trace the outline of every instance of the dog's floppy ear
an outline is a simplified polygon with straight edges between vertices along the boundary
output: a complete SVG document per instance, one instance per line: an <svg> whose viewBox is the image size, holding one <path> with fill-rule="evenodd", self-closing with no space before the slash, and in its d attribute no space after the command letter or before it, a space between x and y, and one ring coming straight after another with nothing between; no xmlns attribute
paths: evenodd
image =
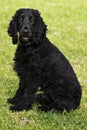
<svg viewBox="0 0 87 130"><path fill-rule="evenodd" d="M23 9L18 9L20 10L17 10L13 17L12 18L12 19L9 24L8 28L8 32L9 36L13 37L12 38L12 40L13 44L17 44L18 42L18 37L17 33L18 29L18 18L20 14Z"/></svg>
<svg viewBox="0 0 87 130"><path fill-rule="evenodd" d="M40 15L39 11L38 10L34 10L34 13L33 11L35 18L35 26L33 35L33 39L36 44L39 44L43 39L46 35L47 27L47 26L44 22L41 16Z"/></svg>

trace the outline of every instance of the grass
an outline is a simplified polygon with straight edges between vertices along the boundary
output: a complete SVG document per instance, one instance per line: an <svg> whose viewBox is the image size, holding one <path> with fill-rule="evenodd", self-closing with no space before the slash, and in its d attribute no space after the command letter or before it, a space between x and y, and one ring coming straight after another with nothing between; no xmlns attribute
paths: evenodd
<svg viewBox="0 0 87 130"><path fill-rule="evenodd" d="M87 130L87 0L43 0L45 1L39 0L8 0L2 0L4 1L0 1L0 51L0 130ZM7 104L7 98L13 96L15 92L18 87L18 79L16 75L12 69L13 62L13 58L16 47L11 44L11 40L9 36L8 38L7 31L7 29L9 21L10 21L11 17L17 9L21 8L22 7L26 7L38 9L41 13L41 14L44 19L44 20L48 26L48 31L47 35L50 40L64 53L71 63L78 77L78 79L82 87L83 93L80 108L70 113L65 112L61 114L57 112L53 112L51 111L46 113L38 111L37 109L37 105L34 105L32 109L29 111L25 111L17 113L18 112L12 113L9 109L9 104Z"/></svg>

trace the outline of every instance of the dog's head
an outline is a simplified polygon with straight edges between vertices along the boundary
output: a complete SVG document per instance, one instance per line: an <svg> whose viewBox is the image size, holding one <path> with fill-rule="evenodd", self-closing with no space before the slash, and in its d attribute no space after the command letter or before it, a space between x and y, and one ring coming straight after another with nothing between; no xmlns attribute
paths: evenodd
<svg viewBox="0 0 87 130"><path fill-rule="evenodd" d="M47 26L45 24L38 11L39 10L31 9L21 9L17 10L14 16L13 16L8 28L8 33L10 37L11 35L13 44L15 44L19 43L24 45L25 44L39 44L43 39L46 35Z"/></svg>

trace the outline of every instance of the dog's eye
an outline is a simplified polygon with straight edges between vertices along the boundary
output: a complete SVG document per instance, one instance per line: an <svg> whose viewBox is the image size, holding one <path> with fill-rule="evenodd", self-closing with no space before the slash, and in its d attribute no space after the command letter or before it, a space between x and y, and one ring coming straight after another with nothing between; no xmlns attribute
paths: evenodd
<svg viewBox="0 0 87 130"><path fill-rule="evenodd" d="M20 22L23 22L24 18L24 15L22 15L19 19Z"/></svg>
<svg viewBox="0 0 87 130"><path fill-rule="evenodd" d="M32 22L34 21L34 18L31 16L29 16L29 21Z"/></svg>

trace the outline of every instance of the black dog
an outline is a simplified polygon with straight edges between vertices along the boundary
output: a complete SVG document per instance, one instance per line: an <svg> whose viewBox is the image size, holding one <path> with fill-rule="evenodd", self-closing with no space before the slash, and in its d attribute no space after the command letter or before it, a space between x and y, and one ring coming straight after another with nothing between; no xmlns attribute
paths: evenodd
<svg viewBox="0 0 87 130"><path fill-rule="evenodd" d="M56 109L56 110L61 112L65 109L68 113L70 110L75 109L80 105L81 96L82 94L81 87L71 66L67 59L64 56L60 51L59 49L58 49L47 39L46 34L47 27L45 24L38 11L33 9L19 9L15 14L12 19L9 25L8 29L8 33L12 38L13 45L14 44L18 44L14 60L14 69L17 73L19 77L20 82L19 83L19 87L14 97L8 100L9 103L13 104L10 108L10 110L15 111L20 111L24 109L27 110L31 108L33 103L37 100L41 105L39 108L42 110L47 111L52 109ZM38 87L40 88L43 93L36 94L37 90L38 91Z"/></svg>

